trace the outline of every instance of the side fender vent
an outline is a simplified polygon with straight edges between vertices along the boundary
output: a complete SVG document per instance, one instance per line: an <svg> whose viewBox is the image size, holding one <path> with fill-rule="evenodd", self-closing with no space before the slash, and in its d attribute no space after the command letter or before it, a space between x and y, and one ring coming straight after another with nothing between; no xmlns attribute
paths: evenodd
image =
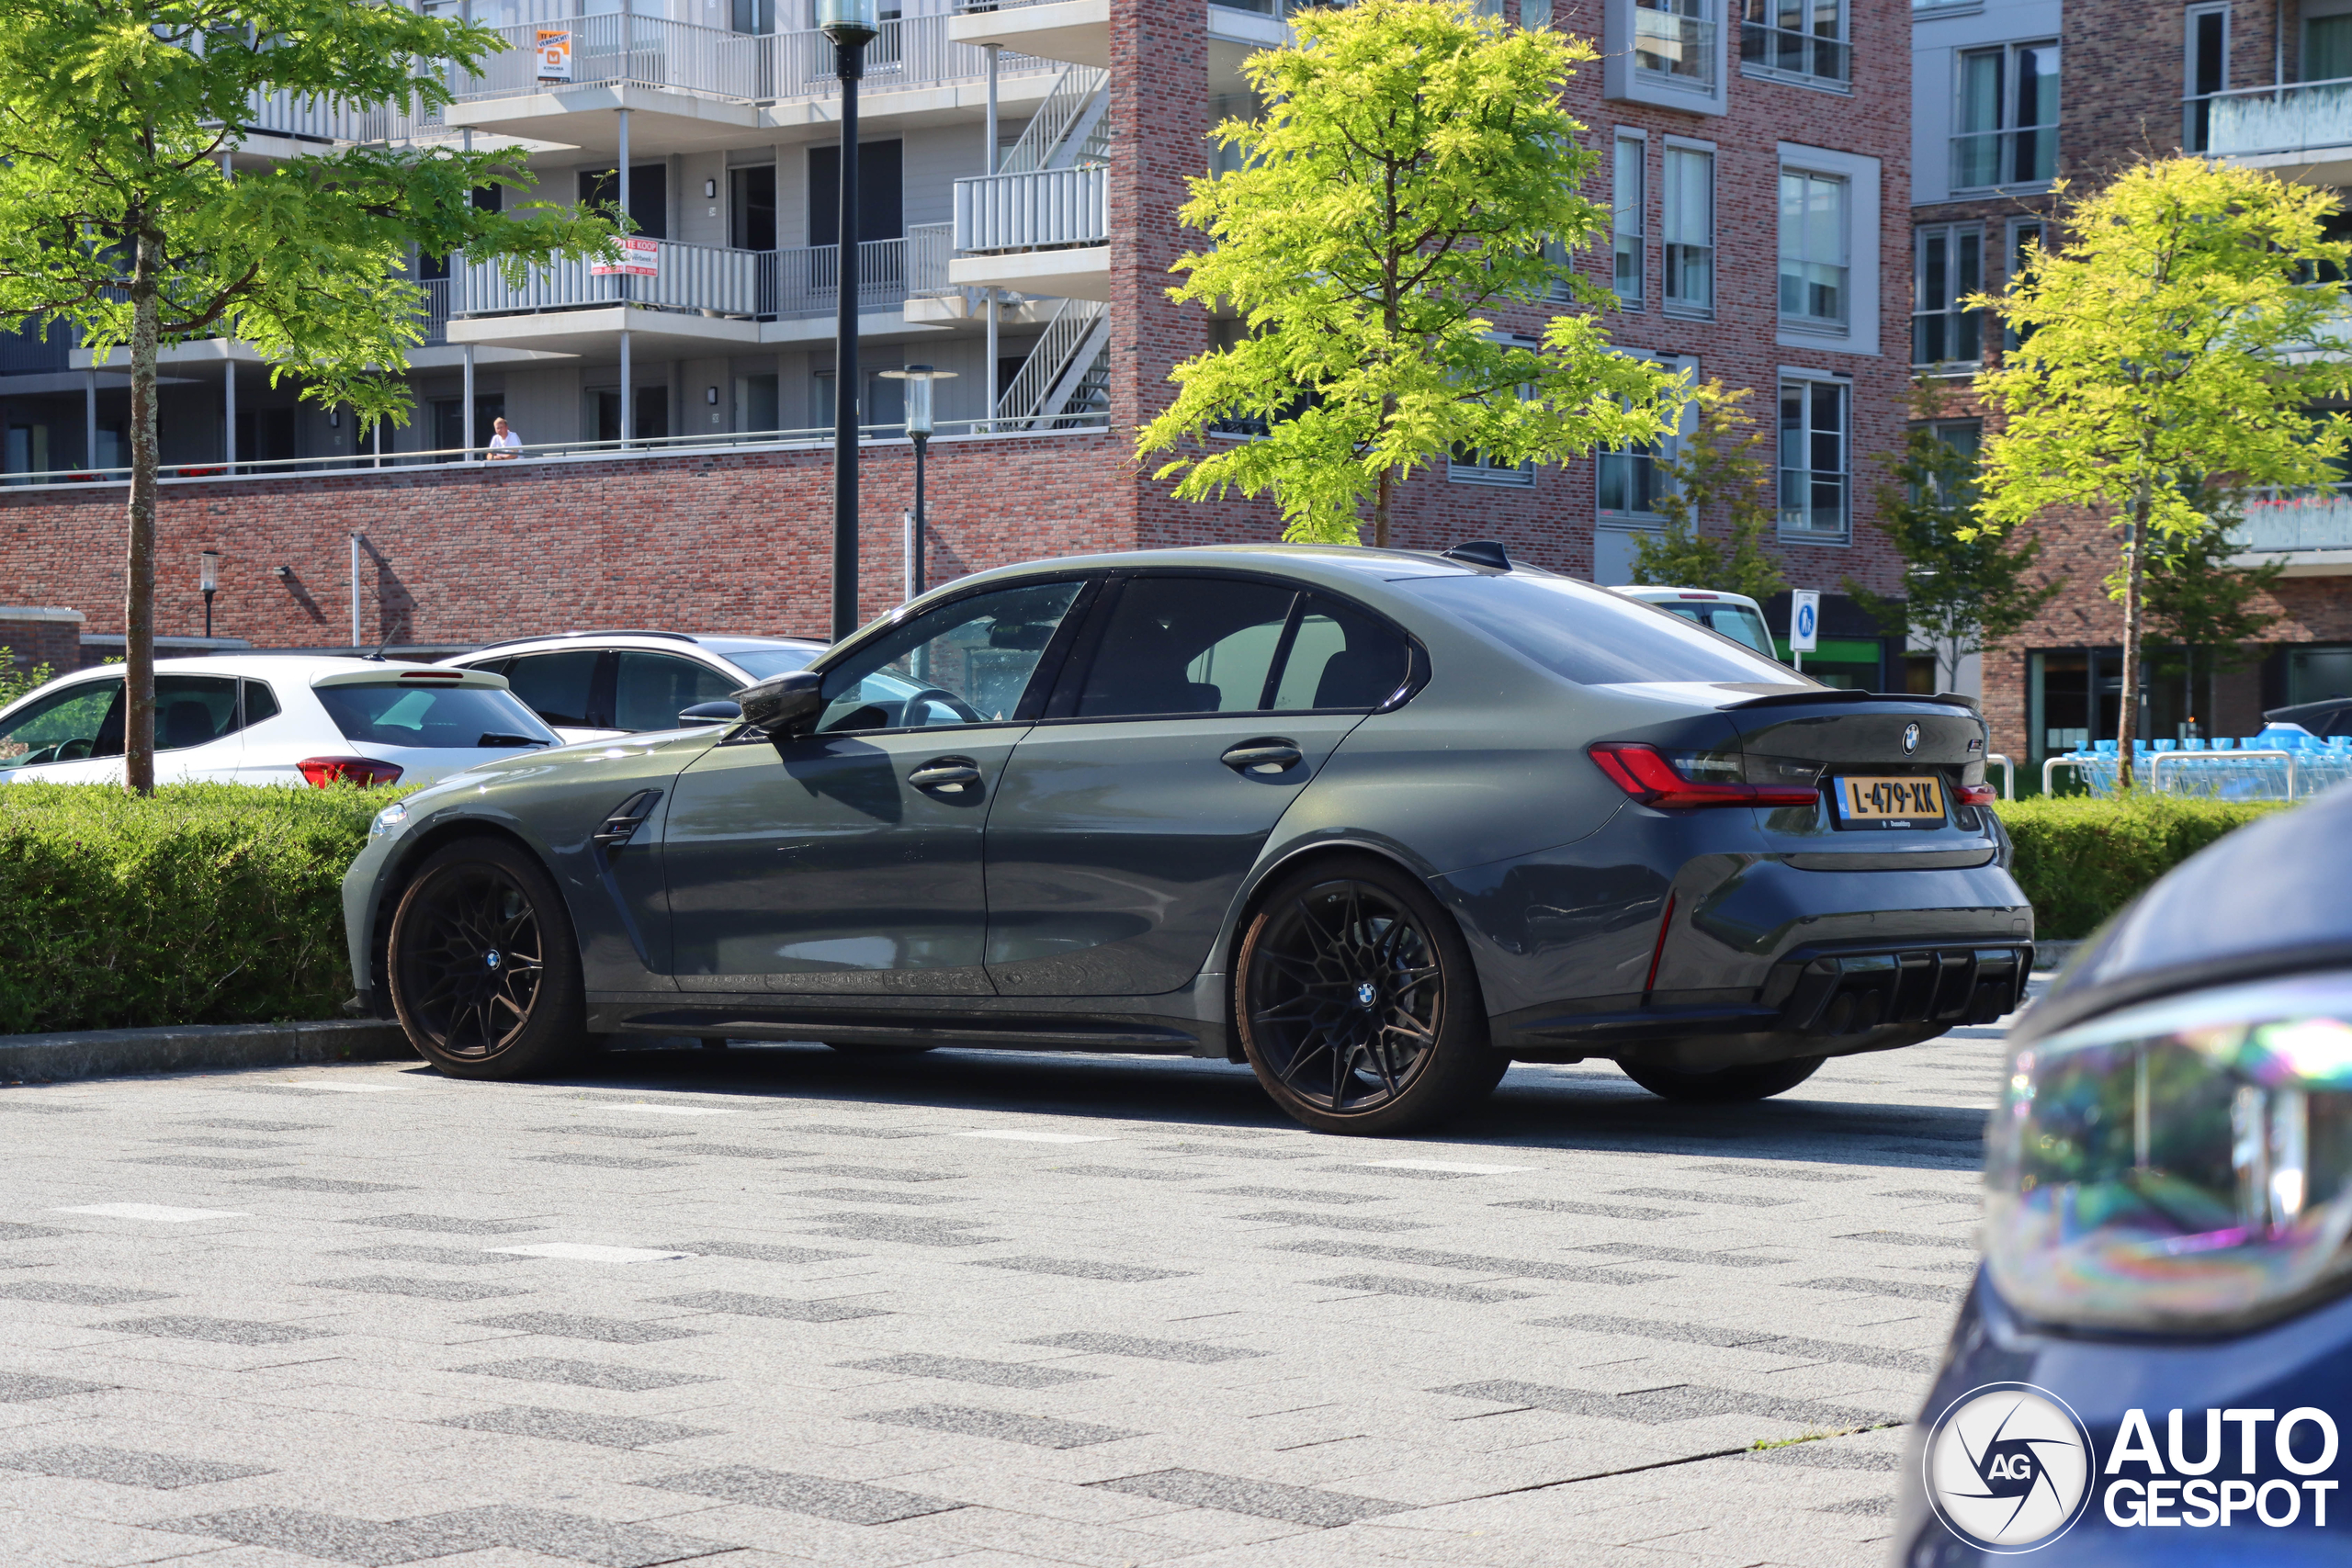
<svg viewBox="0 0 2352 1568"><path fill-rule="evenodd" d="M634 795L616 807L592 837L594 843L609 854L628 843L649 816L663 792L657 790L646 790Z"/></svg>

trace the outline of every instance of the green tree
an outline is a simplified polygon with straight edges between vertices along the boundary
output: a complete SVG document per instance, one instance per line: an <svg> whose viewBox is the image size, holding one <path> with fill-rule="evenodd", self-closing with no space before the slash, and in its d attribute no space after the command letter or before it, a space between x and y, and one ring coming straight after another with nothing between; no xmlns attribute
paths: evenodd
<svg viewBox="0 0 2352 1568"><path fill-rule="evenodd" d="M2044 251L2006 297L1974 299L2031 341L1979 384L2006 420L1987 446L1979 527L2005 533L2054 508L2085 508L2120 534L2121 560L2111 588L2124 608L2122 691L2138 690L2151 559L2173 540L2209 526L2196 499L2207 475L2226 473L2245 488L2325 483L2350 434L2343 415L2312 412L2313 405L2352 386L2338 320L2341 293L2310 284L2319 270L2352 267L2352 246L2325 240L2322 223L2337 209L2334 193L2252 171L2180 158L2143 163L2062 212L2064 248ZM2123 786L2133 786L2137 703L2122 702L2117 735Z"/></svg>
<svg viewBox="0 0 2352 1568"><path fill-rule="evenodd" d="M1892 635L1921 635L1934 646L1939 691L1956 689L1961 660L2018 633L2064 588L2064 582L2035 581L2042 542L2030 535L2011 538L1981 526L1977 450L1948 441L1931 423L1946 412L1942 383L1924 375L1913 386L1913 423L1901 449L1886 457L1887 482L1877 491L1881 528L1905 562L1901 597L1881 597L1847 577L1841 586Z"/></svg>
<svg viewBox="0 0 2352 1568"><path fill-rule="evenodd" d="M2211 702L2199 703L2200 682L2210 700L2210 679L2220 670L2242 667L2252 660L2245 649L2282 616L2259 605L2286 570L2281 562L2243 568L2234 562L2242 548L2231 536L2243 519L2244 495L2222 486L2209 486L2198 501L2206 524L2164 540L2152 553L2144 589L2146 618L2151 631L2179 645L2178 667L2159 671L2183 677L2190 710L2211 715Z"/></svg>
<svg viewBox="0 0 2352 1568"><path fill-rule="evenodd" d="M19 671L12 648L0 644L0 706L6 706L53 678L53 670L45 663Z"/></svg>
<svg viewBox="0 0 2352 1568"><path fill-rule="evenodd" d="M155 392L159 350L173 343L234 335L254 344L277 377L300 377L303 398L355 406L363 423L405 418L407 350L422 339L422 290L398 275L410 251L500 258L517 275L530 263L602 250L612 225L541 202L502 215L473 207L476 186L526 185L492 152L371 144L345 146L229 175L223 168L257 97L279 92L334 100L356 111L430 107L450 101L438 61L466 71L503 43L489 30L368 0L9 0L0 38L0 325L74 330L98 355L129 346L131 466L128 507L126 771L131 789L153 788L153 592L157 466Z"/></svg>
<svg viewBox="0 0 2352 1568"><path fill-rule="evenodd" d="M1572 255L1608 230L1609 211L1580 193L1600 164L1560 104L1562 87L1591 49L1553 29L1521 30L1474 13L1467 0L1369 0L1295 16L1296 46L1258 52L1243 67L1265 115L1220 124L1214 137L1241 153L1239 168L1194 182L1181 218L1212 243L1176 264L1187 276L1170 297L1234 312L1247 327L1242 341L1177 366L1178 398L1138 434L1138 457L1190 446L1158 470L1183 499L1272 492L1290 539L1359 542L1363 502L1371 499L1374 543L1388 544L1394 490L1418 468L1465 450L1505 464L1561 460L1601 446L1640 446L1671 428L1684 396L1679 379L1645 360L1612 353L1595 314L1614 298L1573 270ZM1490 317L1498 308L1566 299L1585 308L1554 319L1537 347L1498 336ZM1211 429L1240 423L1266 431L1261 439L1209 446Z"/></svg>
<svg viewBox="0 0 2352 1568"><path fill-rule="evenodd" d="M1777 563L1765 547L1776 522L1771 468L1758 452L1767 437L1742 406L1751 389L1728 389L1713 378L1696 390L1697 422L1677 458L1657 465L1664 482L1651 503L1666 522L1660 530L1636 537L1633 578L1635 584L1687 586L1742 594L1762 602L1789 586ZM1702 528L1710 511L1721 512L1727 524L1727 538L1707 536Z"/></svg>

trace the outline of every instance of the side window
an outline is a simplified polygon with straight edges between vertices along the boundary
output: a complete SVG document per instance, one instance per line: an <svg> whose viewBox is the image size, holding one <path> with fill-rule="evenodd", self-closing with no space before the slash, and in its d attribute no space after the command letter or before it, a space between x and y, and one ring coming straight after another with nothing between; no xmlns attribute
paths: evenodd
<svg viewBox="0 0 2352 1568"><path fill-rule="evenodd" d="M155 742L158 751L184 750L200 746L234 732L237 728L237 682L235 678L195 675L164 675L155 678Z"/></svg>
<svg viewBox="0 0 2352 1568"><path fill-rule="evenodd" d="M817 728L820 733L1001 722L1014 717L1046 649L1084 584L1074 579L979 594L942 606L888 634L825 674L823 689L829 704Z"/></svg>
<svg viewBox="0 0 2352 1568"><path fill-rule="evenodd" d="M114 730L119 739L122 724L118 712L123 683L119 677L80 682L57 691L20 710L0 732L0 770L74 761L97 754L96 748L108 715L115 715Z"/></svg>
<svg viewBox="0 0 2352 1568"><path fill-rule="evenodd" d="M243 682L244 725L248 728L277 716L282 710L271 686L260 681L249 679Z"/></svg>
<svg viewBox="0 0 2352 1568"><path fill-rule="evenodd" d="M1376 708L1405 683L1410 670L1408 647L1400 635L1360 612L1330 599L1317 596L1307 601L1287 657L1272 706L1282 710Z"/></svg>
<svg viewBox="0 0 2352 1568"><path fill-rule="evenodd" d="M504 671L514 695L548 724L575 728L604 728L592 720L592 694L599 653L593 650L574 650L518 657Z"/></svg>
<svg viewBox="0 0 2352 1568"><path fill-rule="evenodd" d="M1076 716L1103 717L1256 711L1264 707L1268 680L1295 595L1290 588L1211 578L1139 577L1125 581L1112 610L1077 703Z"/></svg>
<svg viewBox="0 0 2352 1568"><path fill-rule="evenodd" d="M677 728L679 712L695 705L728 699L741 683L699 661L663 654L626 650L618 652L614 706L614 728L635 731L668 730Z"/></svg>

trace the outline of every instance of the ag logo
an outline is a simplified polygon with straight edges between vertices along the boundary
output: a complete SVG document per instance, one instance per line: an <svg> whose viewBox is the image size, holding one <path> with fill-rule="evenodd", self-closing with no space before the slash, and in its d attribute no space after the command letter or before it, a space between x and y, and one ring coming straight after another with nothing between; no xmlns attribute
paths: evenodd
<svg viewBox="0 0 2352 1568"><path fill-rule="evenodd" d="M2095 1461L2087 1430L2070 1407L2049 1392L2027 1383L1985 1384L1960 1396L1938 1417L1925 1442L1925 1491L1939 1518L1960 1539L1984 1551L2006 1554L2033 1551L2058 1539L2079 1519L2090 1502Z"/></svg>

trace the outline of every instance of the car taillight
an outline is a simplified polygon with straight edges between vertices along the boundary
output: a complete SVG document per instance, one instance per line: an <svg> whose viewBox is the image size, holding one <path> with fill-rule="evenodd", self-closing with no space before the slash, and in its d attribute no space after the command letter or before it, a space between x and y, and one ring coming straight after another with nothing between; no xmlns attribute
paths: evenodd
<svg viewBox="0 0 2352 1568"><path fill-rule="evenodd" d="M1997 796L1996 790L1988 784L1961 785L1958 792L1958 801L1961 805L1973 807L1991 807L1996 804Z"/></svg>
<svg viewBox="0 0 2352 1568"><path fill-rule="evenodd" d="M296 765L311 786L322 789L337 783L346 783L362 787L396 783L402 776L402 769L396 764L367 758L326 756L305 759Z"/></svg>
<svg viewBox="0 0 2352 1568"><path fill-rule="evenodd" d="M1667 755L1652 746L1625 743L1599 743L1589 748L1589 756L1610 779L1639 803L1659 808L1684 808L1708 807L1770 807L1811 806L1818 799L1817 785L1771 785L1694 781L1685 776Z"/></svg>

